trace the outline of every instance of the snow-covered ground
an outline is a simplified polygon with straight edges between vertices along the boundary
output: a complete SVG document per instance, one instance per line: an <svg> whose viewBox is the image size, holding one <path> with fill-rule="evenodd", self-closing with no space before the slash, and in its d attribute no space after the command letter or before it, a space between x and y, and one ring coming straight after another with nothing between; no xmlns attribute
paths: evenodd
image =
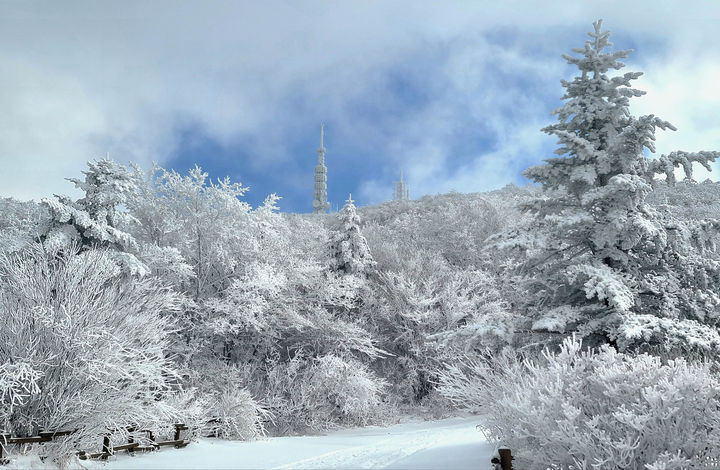
<svg viewBox="0 0 720 470"><path fill-rule="evenodd" d="M479 417L463 417L432 421L416 421L385 427L370 427L338 431L326 435L270 438L251 442L238 442L209 439L202 439L183 449L166 448L151 453L132 455L122 453L110 459L107 464L97 466L101 470L164 469L338 469L375 468L400 469L488 469L494 448L475 427L479 421Z"/></svg>

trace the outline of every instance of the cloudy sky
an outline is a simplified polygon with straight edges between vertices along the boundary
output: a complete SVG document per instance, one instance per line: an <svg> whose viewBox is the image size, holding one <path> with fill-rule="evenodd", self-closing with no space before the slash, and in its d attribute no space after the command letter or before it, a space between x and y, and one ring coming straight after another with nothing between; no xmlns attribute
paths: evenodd
<svg viewBox="0 0 720 470"><path fill-rule="evenodd" d="M603 18L616 49L634 49L625 69L646 72L636 85L649 93L632 104L636 114L656 114L676 125L678 131L659 134L658 153L676 150L720 150L720 4L717 0L671 1L383 1L108 1L0 1L0 195L35 200L56 193L76 194L64 177L77 177L87 161L107 155L122 163L133 161L147 167L152 161L184 173L196 163L215 177L228 176L251 187L247 200L255 205L272 191L282 196L282 211L310 212L320 124L325 123L330 201L340 205L350 191L361 206L390 199L393 183L402 169L413 197L450 191L470 192L494 189L509 183L525 184L520 171L552 155L555 141L538 130L554 121L550 112L561 104L560 79L574 76L560 55L583 45L593 20Z"/></svg>

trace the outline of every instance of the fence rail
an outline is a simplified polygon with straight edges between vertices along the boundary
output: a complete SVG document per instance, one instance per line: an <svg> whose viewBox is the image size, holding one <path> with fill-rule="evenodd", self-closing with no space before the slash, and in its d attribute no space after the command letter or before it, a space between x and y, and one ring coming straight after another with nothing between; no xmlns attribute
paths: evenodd
<svg viewBox="0 0 720 470"><path fill-rule="evenodd" d="M112 445L110 438L112 431L102 436L102 446L100 452L91 453L81 450L76 453L81 460L100 458L105 459L119 451L133 452L138 451L152 451L164 446L172 446L179 448L187 446L190 441L182 438L181 433L190 429L183 423L174 423L174 435L172 440L156 441L154 431L145 429L139 430L133 427L129 427L124 430L130 433L127 444ZM55 438L74 434L78 430L68 430L64 431L40 431L37 436L19 437L13 437L7 433L0 433L0 465L7 464L9 460L4 457L5 446L50 442ZM147 434L149 445L143 445L135 440L135 432L143 432Z"/></svg>

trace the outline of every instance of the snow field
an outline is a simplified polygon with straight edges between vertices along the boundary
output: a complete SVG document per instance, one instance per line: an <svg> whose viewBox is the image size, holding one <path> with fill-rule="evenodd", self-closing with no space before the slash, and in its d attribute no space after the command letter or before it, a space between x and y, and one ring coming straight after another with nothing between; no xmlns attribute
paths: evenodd
<svg viewBox="0 0 720 470"><path fill-rule="evenodd" d="M479 417L464 417L425 422L416 421L385 427L371 427L342 430L319 436L301 436L269 438L248 442L202 439L183 449L163 449L152 453L131 455L123 453L111 458L106 464L98 464L97 470L181 469L354 469L386 468L391 469L487 469L494 449L476 428Z"/></svg>

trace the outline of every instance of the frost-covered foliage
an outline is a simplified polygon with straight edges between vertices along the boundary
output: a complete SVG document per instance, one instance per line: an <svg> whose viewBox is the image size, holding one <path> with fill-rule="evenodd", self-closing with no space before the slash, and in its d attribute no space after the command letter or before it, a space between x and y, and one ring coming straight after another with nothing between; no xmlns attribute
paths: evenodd
<svg viewBox="0 0 720 470"><path fill-rule="evenodd" d="M478 267L484 264L483 248L488 237L500 231L505 230L521 222L524 217L518 208L518 202L526 200L533 193L532 188L520 188L509 186L500 190L488 193L461 194L455 193L424 197L417 200L388 202L377 206L370 206L357 208L364 222L363 230L366 237L375 232L391 241L400 240L413 241L417 246L434 252L441 256L452 265L462 268ZM371 242L370 250L376 258L375 248Z"/></svg>
<svg viewBox="0 0 720 470"><path fill-rule="evenodd" d="M360 218L357 213L353 201L350 196L339 215L339 225L332 235L330 242L331 270L348 274L368 274L374 269L375 265L366 240L360 231Z"/></svg>
<svg viewBox="0 0 720 470"><path fill-rule="evenodd" d="M250 440L264 434L264 427L261 419L264 409L259 406L247 389L239 388L234 382L220 392L204 394L203 398L208 400L205 409L211 417L201 429L209 435L230 439Z"/></svg>
<svg viewBox="0 0 720 470"><path fill-rule="evenodd" d="M227 290L224 298L210 300L204 304L207 314L201 325L207 337L216 339L218 346L223 345L223 355L230 361L243 363L272 355L276 352L286 357L304 348L318 354L333 351L349 352L372 357L378 354L370 335L357 320L340 314L347 309L344 284L340 278L326 277L320 266L297 260L297 266L292 266L288 271L266 264L254 263L246 267L245 274L237 279Z"/></svg>
<svg viewBox="0 0 720 470"><path fill-rule="evenodd" d="M189 365L192 370L203 370L219 362L243 371L235 381L237 387L246 387L274 416L269 430L275 434L308 428L321 429L342 422L349 424L371 419L376 415L359 408L338 414L329 412L346 406L338 403L338 397L310 391L310 384L319 376L318 361L324 357L333 357L353 365L358 374L365 371L372 387L380 394L382 381L368 370L366 364L380 353L365 322L352 313L356 311L362 284L360 277L334 272L328 269L326 250L329 234L323 226L313 222L280 216L273 209L274 199L248 214L249 226L245 252L234 253L242 263L234 271L231 279L220 295L215 295L196 303L198 314L192 325L195 341L202 345L196 352Z"/></svg>
<svg viewBox="0 0 720 470"><path fill-rule="evenodd" d="M717 405L720 395L720 380L712 371L709 363L692 364L681 358L664 362L658 357L642 354L636 356L618 352L606 344L598 350L584 351L580 339L567 338L558 352L544 351L542 359L537 361L508 354L493 359L468 361L465 365L450 365L441 375L440 391L457 404L481 412L485 417L482 426L488 437L510 447L521 468L575 470L584 469L619 468L631 470L689 470L709 458L720 458L720 410Z"/></svg>
<svg viewBox="0 0 720 470"><path fill-rule="evenodd" d="M335 423L358 424L378 416L369 404L377 402L383 383L363 365L379 354L370 333L361 322L349 315L352 299L347 299L344 278L329 276L319 264L297 259L289 266L273 266L266 263L254 263L246 267L245 273L232 284L223 299L212 299L205 303L205 316L200 323L201 335L209 341L214 357L243 368L245 375L236 385L247 387L254 396L262 398L274 416L272 432L298 431L306 428L323 429ZM345 386L358 387L351 395L365 402L365 408L342 403L355 398L339 396L347 389L335 387L338 392L330 394L317 388L328 384L329 380L341 381ZM337 367L338 361L349 364L345 369ZM353 372L348 376L341 375L342 370ZM352 382L362 373L362 382Z"/></svg>
<svg viewBox="0 0 720 470"><path fill-rule="evenodd" d="M39 238L41 234L47 232L47 225L50 221L48 212L42 206L33 201L24 202L18 201L12 198L0 198L0 252L15 252L22 249Z"/></svg>
<svg viewBox="0 0 720 470"><path fill-rule="evenodd" d="M252 240L249 234L253 225L250 219L250 206L238 198L247 192L247 188L226 178L215 182L208 178L208 174L197 166L185 176L159 168L154 168L143 178L140 191L128 202L129 210L138 223L128 229L147 245L144 257L153 268L167 277L196 300L209 297L222 291L231 282L234 272ZM162 263L156 263L153 255L159 252L164 253Z"/></svg>
<svg viewBox="0 0 720 470"><path fill-rule="evenodd" d="M376 365L391 384L395 396L402 401L413 403L424 399L432 392L434 371L441 362L463 352L490 347L496 350L513 342L515 322L492 277L483 271L457 269L435 253L404 241L383 237L372 242L378 249L378 274L370 279L364 294L364 301L360 316L370 319L380 349L391 354L376 360Z"/></svg>
<svg viewBox="0 0 720 470"><path fill-rule="evenodd" d="M382 397L385 392L386 383L369 370L367 365L355 359L331 354L314 358L308 357L300 352L287 361L267 360L267 373L265 391L265 399L274 416L273 421L273 429L282 434L307 430L323 430L342 425L362 425L382 421L386 410L382 405Z"/></svg>
<svg viewBox="0 0 720 470"><path fill-rule="evenodd" d="M252 395L249 390L241 386L247 380L245 370L237 366L218 361L206 360L193 369L184 384L185 390L172 396L171 403L178 410L178 418L192 428L197 435L218 437L228 439L250 440L265 434L265 423L271 416L266 410Z"/></svg>
<svg viewBox="0 0 720 470"><path fill-rule="evenodd" d="M177 308L177 300L171 292L149 279L139 280L126 277L106 250L77 251L71 247L60 252L37 245L16 254L0 254L0 428L19 436L36 435L39 430L79 430L60 444L65 454L74 452L73 445L89 449L97 446L97 436L109 429L122 428L131 424L148 425L164 419L155 405L177 380L176 367L168 356L169 334L174 327L167 319L167 314Z"/></svg>
<svg viewBox="0 0 720 470"><path fill-rule="evenodd" d="M669 212L672 216L685 222L695 222L720 218L720 183L707 180L698 183L692 180L684 180L672 185L668 184L664 181L654 181L653 190L648 196L647 202L661 210Z"/></svg>
<svg viewBox="0 0 720 470"><path fill-rule="evenodd" d="M180 329L175 336L173 350L184 367L188 367L195 356L203 354L215 344L203 333L205 302L218 298L243 272L241 267L260 251L260 239L265 235L270 239L269 228L263 225L266 213L273 210L275 198L269 198L266 204L255 211L246 203L238 199L248 190L239 183L233 183L227 178L213 182L198 166L183 175L155 167L146 173L135 167L137 190L128 200L127 207L132 219L125 228L139 242L138 256L148 267L153 275L171 287L183 297L182 307L175 317Z"/></svg>
<svg viewBox="0 0 720 470"><path fill-rule="evenodd" d="M109 248L108 256L115 258L117 263L123 267L126 272L142 276L148 274L148 269L132 252L137 249L137 244L132 235L121 229L121 224L127 223L129 216L118 207L128 202L128 198L137 188L136 175L123 166L108 159L88 163L88 170L83 172L85 176L84 180L72 178L68 180L85 193L85 197L74 201L66 196L56 196L56 200L46 198L41 201L50 213L52 221L49 225L47 232L42 235L43 242L48 248L60 249L72 244L78 244L84 248Z"/></svg>
<svg viewBox="0 0 720 470"><path fill-rule="evenodd" d="M547 159L545 164L527 169L525 175L543 186L543 195L524 206L536 218L519 238L526 241L528 259L522 266L527 292L526 305L534 322L533 330L560 333L576 331L599 342L610 342L622 347L656 351L693 349L712 354L720 352L719 315L720 262L703 256L703 246L697 242L705 228L692 226L645 203L656 174L664 174L669 184L674 182L674 169L681 166L688 178L692 178L692 162L706 167L719 156L720 152L675 152L652 159L643 154L644 149L654 152L655 129L674 129L670 124L652 115L636 118L629 113L629 99L645 93L631 87L631 81L639 77L639 71L609 78L607 71L624 67L622 61L631 51L604 52L611 44L599 20L583 49L573 49L580 57L564 55L568 63L578 67L581 75L562 83L566 90L564 105L556 110L559 122L542 130L558 138L557 158Z"/></svg>

